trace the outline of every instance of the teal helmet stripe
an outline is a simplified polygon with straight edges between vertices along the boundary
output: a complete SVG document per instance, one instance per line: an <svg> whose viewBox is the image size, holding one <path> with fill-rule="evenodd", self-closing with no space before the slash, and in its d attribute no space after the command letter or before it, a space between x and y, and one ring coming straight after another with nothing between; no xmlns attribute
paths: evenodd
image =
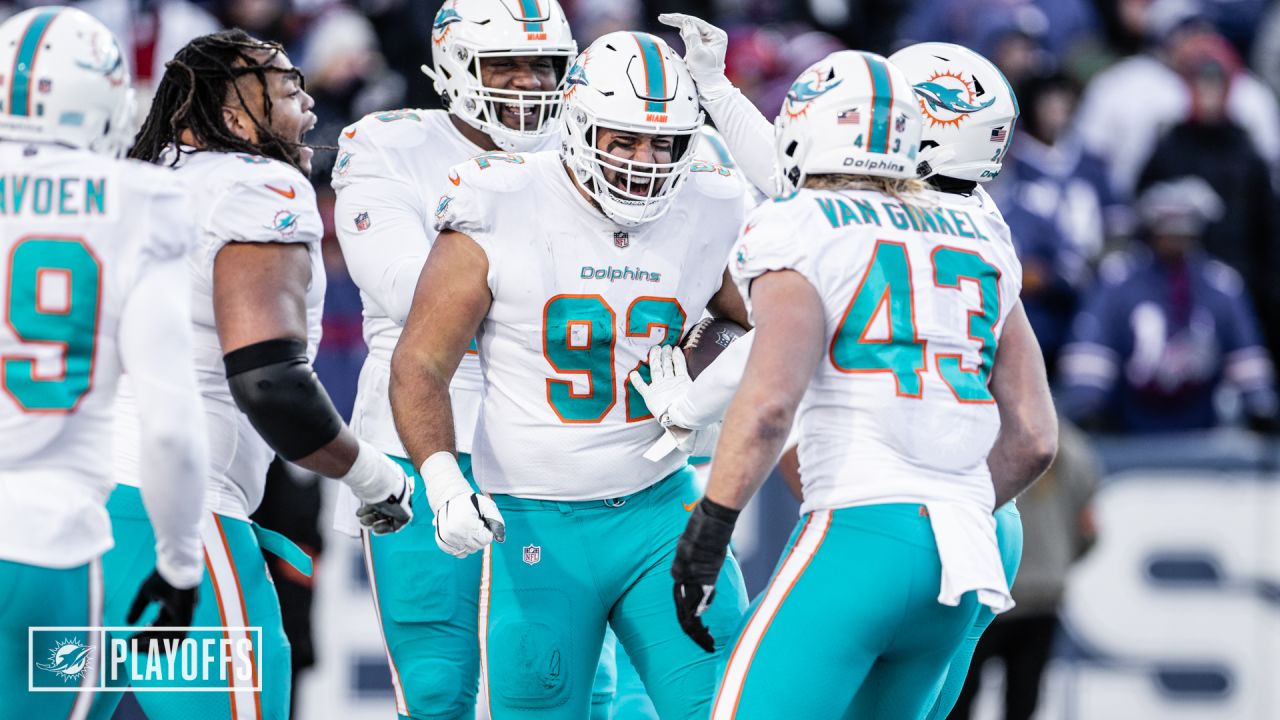
<svg viewBox="0 0 1280 720"><path fill-rule="evenodd" d="M867 148L869 152L888 153L893 94L888 69L884 62L864 52L863 59L867 64L872 84L871 132Z"/></svg>
<svg viewBox="0 0 1280 720"><path fill-rule="evenodd" d="M9 114L17 116L30 116L31 73L42 39L52 21L61 10L60 7L51 6L38 11L22 35L15 58L12 76L10 96L7 110Z"/></svg>
<svg viewBox="0 0 1280 720"><path fill-rule="evenodd" d="M660 49L650 35L642 33L632 33L640 49L646 78L646 88L645 93L648 98L667 98L667 91L666 72ZM650 100L646 104L646 112L666 112L666 102Z"/></svg>
<svg viewBox="0 0 1280 720"><path fill-rule="evenodd" d="M522 15L521 19L526 21L524 27L525 32L542 32L542 22L537 22L542 16L542 12L538 0L520 0Z"/></svg>

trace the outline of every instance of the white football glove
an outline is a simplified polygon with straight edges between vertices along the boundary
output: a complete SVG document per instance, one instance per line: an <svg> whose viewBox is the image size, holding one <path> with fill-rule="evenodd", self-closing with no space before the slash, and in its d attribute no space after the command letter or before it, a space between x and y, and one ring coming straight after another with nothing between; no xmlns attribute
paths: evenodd
<svg viewBox="0 0 1280 720"><path fill-rule="evenodd" d="M462 473L455 456L447 452L436 452L423 463L420 473L426 483L428 501L434 514L433 524L436 529L436 543L443 551L460 559L482 549L495 540L500 543L505 540L505 523L497 507L487 495L474 492Z"/></svg>
<svg viewBox="0 0 1280 720"><path fill-rule="evenodd" d="M362 504L356 513L360 523L379 535L395 532L406 526L412 519L411 501L414 485L413 478L402 471L400 466L368 443L360 441L357 457L348 472L338 480L349 486Z"/></svg>
<svg viewBox="0 0 1280 720"><path fill-rule="evenodd" d="M638 370L633 370L629 376L631 383L643 398L651 414L656 418L662 418L672 404L686 394L693 383L689 375L683 350L667 345L661 345L650 348L648 360L651 379L646 383Z"/></svg>
<svg viewBox="0 0 1280 720"><path fill-rule="evenodd" d="M736 89L725 74L725 61L728 39L725 31L697 17L679 13L663 13L658 16L659 22L678 29L685 46L684 60L697 87L700 100L704 102L712 101L730 94Z"/></svg>

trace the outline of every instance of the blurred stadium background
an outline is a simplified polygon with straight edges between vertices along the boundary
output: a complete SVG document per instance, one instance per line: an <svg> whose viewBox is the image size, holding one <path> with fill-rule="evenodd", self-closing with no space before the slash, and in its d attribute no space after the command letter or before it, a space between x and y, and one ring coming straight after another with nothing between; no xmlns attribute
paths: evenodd
<svg viewBox="0 0 1280 720"><path fill-rule="evenodd" d="M843 46L887 54L912 41L958 42L985 54L1003 69L1021 98L1022 119L1002 176L988 186L1007 217L1026 268L1023 300L1044 348L1065 426L1060 461L1020 502L1028 540L1013 612L998 619L978 653L998 657L973 673L983 681L951 717L1000 718L1007 688L1012 717L1027 717L1038 686L1040 720L1245 720L1280 717L1280 463L1273 366L1280 349L1280 226L1273 180L1280 158L1280 1L1239 0L562 0L581 47L612 29L644 29L680 42L654 19L660 11L681 11L709 19L730 31L729 75L768 117L776 113L791 81L806 65ZM106 22L126 45L144 98L175 51L190 38L229 25L283 44L306 76L321 121L310 140L333 145L342 126L375 109L440 106L419 65L430 60L428 36L437 0L85 0L77 5ZM295 718L391 718L390 685L357 543L329 532L328 487L292 469L278 467L259 518L317 554L315 583L276 568L295 654ZM329 283L319 372L340 407L349 413L363 356L360 303L329 226L325 244ZM735 543L753 593L763 587L798 508L776 476L754 503ZM317 155L315 182L326 223L332 223L331 153ZM0 17L43 3L0 0Z"/></svg>

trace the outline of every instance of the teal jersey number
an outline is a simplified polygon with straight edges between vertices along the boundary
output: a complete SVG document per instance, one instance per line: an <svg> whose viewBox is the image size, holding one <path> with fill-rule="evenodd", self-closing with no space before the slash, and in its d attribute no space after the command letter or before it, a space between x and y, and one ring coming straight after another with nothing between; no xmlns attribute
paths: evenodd
<svg viewBox="0 0 1280 720"><path fill-rule="evenodd" d="M557 373L586 375L588 393L575 393L571 381L547 379L547 399L554 412L565 423L596 423L602 421L616 402L615 331L616 313L600 295L559 295L549 300L544 309L543 340L544 356ZM626 314L626 336L631 337L649 337L654 327L666 328L662 344L676 345L682 335L686 315L677 300L671 298L641 297L632 302ZM653 418L640 395L629 382L624 382L627 422L634 422ZM648 380L648 366L642 362L638 367L643 377Z"/></svg>
<svg viewBox="0 0 1280 720"><path fill-rule="evenodd" d="M649 337L655 327L659 326L665 329L665 336L661 344L676 346L682 336L686 315L678 301L670 298L642 297L634 300L627 312L627 337ZM635 422L649 419L653 417L642 397L629 380L625 381L627 422ZM650 372L647 363L642 361L636 368L645 382L650 381Z"/></svg>
<svg viewBox="0 0 1280 720"><path fill-rule="evenodd" d="M63 353L63 369L59 375L43 377L37 375L35 360L32 356L8 355L2 358L3 387L24 411L62 413L73 411L91 388L101 296L101 264L84 242L75 238L31 238L21 239L12 251L6 305L6 320L20 340L25 343L61 345ZM67 295L63 298L43 298L40 292L55 283L41 283L46 276L52 281L56 275L63 275Z"/></svg>
<svg viewBox="0 0 1280 720"><path fill-rule="evenodd" d="M855 293L834 336L830 350L831 361L838 370L848 373L888 372L894 376L897 395L920 398L923 390L922 376L926 366L925 343L917 338L914 315L914 303L909 261L905 245L888 241L877 241L867 273ZM882 311L888 315L889 339L868 340L867 334L871 324Z"/></svg>
<svg viewBox="0 0 1280 720"><path fill-rule="evenodd" d="M988 383L997 344L994 327L1000 316L1000 302L998 288L999 270L983 259L977 253L948 247L939 247L933 252L934 280L937 287L960 289L961 280L969 280L978 283L981 309L969 311L967 332L970 338L979 341L981 362L976 370L967 370L962 367L960 355L938 353L936 360L939 373L961 403L987 403L994 402Z"/></svg>
<svg viewBox="0 0 1280 720"><path fill-rule="evenodd" d="M586 375L588 392L584 394L575 393L572 382L547 379L547 399L554 411L564 423L595 423L601 421L615 403L616 384L614 366L615 314L600 295L559 295L548 301L544 309L544 331L543 338L544 356L558 373Z"/></svg>
<svg viewBox="0 0 1280 720"><path fill-rule="evenodd" d="M906 246L896 242L877 241L867 273L855 293L833 338L829 354L835 369L848 373L888 372L894 376L898 396L921 398L923 390L923 375L926 370L926 343L918 338L915 322L914 295ZM960 403L994 403L988 384L997 344L994 328L1000 317L999 270L975 252L940 246L933 253L934 284L939 288L960 289L962 280L978 283L981 308L967 312L967 336L979 343L980 364L976 369L965 369L958 353L937 353L935 362L938 372ZM872 321L882 314L887 317L888 339L867 339Z"/></svg>

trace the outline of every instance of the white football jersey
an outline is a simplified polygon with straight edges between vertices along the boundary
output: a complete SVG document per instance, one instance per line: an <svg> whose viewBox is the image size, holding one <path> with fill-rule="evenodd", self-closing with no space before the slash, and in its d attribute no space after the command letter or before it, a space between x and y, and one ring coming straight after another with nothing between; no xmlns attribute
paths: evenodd
<svg viewBox="0 0 1280 720"><path fill-rule="evenodd" d="M122 311L130 289L152 263L183 256L194 243L185 194L169 174L151 166L54 146L0 142L0 286L7 319L0 327L0 488L0 558L50 567L74 567L111 548L112 537L105 505L114 483L104 459L112 452L112 407L121 370L117 339Z"/></svg>
<svg viewBox="0 0 1280 720"><path fill-rule="evenodd" d="M960 196L928 191L908 204L870 191L805 191L763 204L751 216L735 250L732 271L745 297L751 279L771 270L791 269L802 274L819 292L826 312L825 354L798 409L799 453L805 501L801 512L866 504L951 500L980 504L990 511L994 496L986 458L1000 427L998 411L987 385L998 339L1021 290L1021 269L1006 226L986 195Z"/></svg>
<svg viewBox="0 0 1280 720"><path fill-rule="evenodd" d="M450 167L486 151L463 136L443 110L397 110L370 114L342 131L332 184L337 193L334 223L348 269L362 294L364 339L370 351L360 375L352 423L353 431L383 452L400 457L408 457L394 426L389 399L390 360L409 310L419 274L436 235L433 225L435 206L449 185L448 174ZM482 386L478 359L473 348L464 358L450 386L458 451L470 453ZM542 149L553 148L558 138L553 135Z"/></svg>
<svg viewBox="0 0 1280 720"><path fill-rule="evenodd" d="M213 512L246 520L261 502L268 466L275 454L234 404L227 380L214 315L213 292L213 263L219 251L230 242L304 243L311 259L311 282L307 292L308 354L313 360L320 340L325 278L320 246L323 230L312 185L295 167L263 157L222 152L185 153L173 173L194 191L191 204L198 230L196 246L188 256L192 288L193 353L196 361L197 381L203 398L208 433L210 473L205 505ZM117 442L116 467L118 482L136 485L136 443ZM136 408L126 382L117 407L122 433L136 432Z"/></svg>
<svg viewBox="0 0 1280 720"><path fill-rule="evenodd" d="M465 232L482 247L488 257L488 284L494 300L476 338L484 381L483 406L471 454L475 478L483 491L539 499L584 500L620 497L639 491L678 469L688 458L676 452L655 463L641 457L663 432L626 377L646 359L650 347L664 341L674 344L699 317L721 284L729 253L742 219L742 187L730 172L713 165L697 164L664 216L640 227L624 228L609 220L580 194L556 152L531 154L488 153L453 168L448 190L436 204L436 228Z"/></svg>

